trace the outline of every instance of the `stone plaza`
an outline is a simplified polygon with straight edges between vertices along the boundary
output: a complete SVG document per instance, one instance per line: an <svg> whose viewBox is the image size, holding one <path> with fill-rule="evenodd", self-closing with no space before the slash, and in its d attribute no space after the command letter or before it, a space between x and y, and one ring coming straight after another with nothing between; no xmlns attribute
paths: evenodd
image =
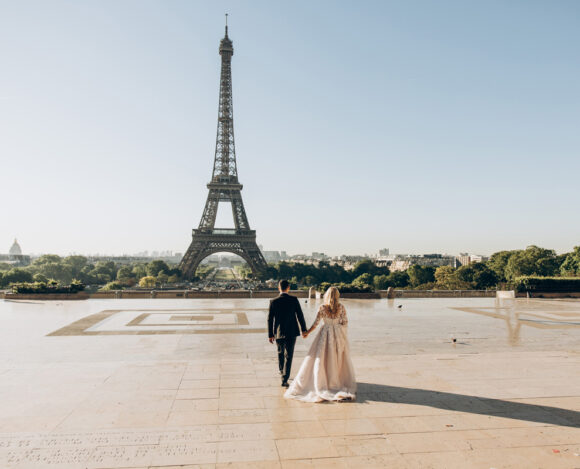
<svg viewBox="0 0 580 469"><path fill-rule="evenodd" d="M24 469L45 468L375 468L580 468L580 301L564 300L469 298L435 299L401 299L391 300L344 300L349 316L349 336L358 385L357 402L309 404L284 399L277 372L276 348L266 340L266 299L185 299L53 301L0 301L0 467ZM297 342L292 373L296 374L313 336ZM321 300L301 301L308 324L313 320Z"/></svg>

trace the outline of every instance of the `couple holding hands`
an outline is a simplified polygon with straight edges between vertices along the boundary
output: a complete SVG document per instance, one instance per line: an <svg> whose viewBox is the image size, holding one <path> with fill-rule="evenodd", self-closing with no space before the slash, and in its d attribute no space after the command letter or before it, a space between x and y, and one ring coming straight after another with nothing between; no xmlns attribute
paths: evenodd
<svg viewBox="0 0 580 469"><path fill-rule="evenodd" d="M319 307L316 318L311 327L307 329L300 303L296 297L289 295L290 283L286 280L280 280L279 285L280 296L271 300L268 317L268 325L269 343L277 343L279 367L283 387L288 387L283 397L296 399L307 402L354 400L356 395L356 383L354 371L350 356L347 334L348 321L345 308L339 301L339 290L332 286L325 292L323 304ZM298 373L291 384L288 383L296 339L300 334L304 339L315 330L321 321L322 326L311 345Z"/></svg>

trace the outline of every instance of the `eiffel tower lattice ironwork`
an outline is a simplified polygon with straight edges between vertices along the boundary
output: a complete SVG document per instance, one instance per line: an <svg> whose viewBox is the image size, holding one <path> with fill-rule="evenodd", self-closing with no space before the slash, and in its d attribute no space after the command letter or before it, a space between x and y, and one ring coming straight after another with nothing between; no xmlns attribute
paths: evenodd
<svg viewBox="0 0 580 469"><path fill-rule="evenodd" d="M228 35L228 28L226 23L225 36L220 43L219 52L221 56L221 70L217 135L212 180L207 186L209 190L208 196L198 229L193 230L192 241L179 266L185 278L191 279L200 263L206 257L217 252L231 252L243 258L255 274L264 270L268 266L256 242L256 231L251 230L241 196L242 185L238 180L234 141L231 66L231 60L233 53L233 44ZM235 229L221 229L215 227L216 217L220 202L231 202Z"/></svg>

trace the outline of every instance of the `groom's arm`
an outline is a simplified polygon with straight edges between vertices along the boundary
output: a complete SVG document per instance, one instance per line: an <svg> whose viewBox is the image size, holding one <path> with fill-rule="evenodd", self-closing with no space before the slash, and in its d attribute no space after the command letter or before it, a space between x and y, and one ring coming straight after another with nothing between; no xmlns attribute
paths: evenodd
<svg viewBox="0 0 580 469"><path fill-rule="evenodd" d="M271 339L274 337L274 333L273 326L274 320L273 303L274 302L270 301L268 317L267 321L268 323L268 338Z"/></svg>
<svg viewBox="0 0 580 469"><path fill-rule="evenodd" d="M296 315L298 319L302 333L306 332L308 330L307 329L303 313L301 308L300 303L298 298L296 298Z"/></svg>

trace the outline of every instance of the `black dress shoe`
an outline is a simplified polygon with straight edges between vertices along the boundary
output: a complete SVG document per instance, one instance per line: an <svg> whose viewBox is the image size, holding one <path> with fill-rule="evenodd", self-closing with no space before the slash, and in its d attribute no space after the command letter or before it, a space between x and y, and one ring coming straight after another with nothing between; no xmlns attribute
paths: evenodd
<svg viewBox="0 0 580 469"><path fill-rule="evenodd" d="M281 383L281 386L284 387L289 387L289 383L286 381L285 381Z"/></svg>

